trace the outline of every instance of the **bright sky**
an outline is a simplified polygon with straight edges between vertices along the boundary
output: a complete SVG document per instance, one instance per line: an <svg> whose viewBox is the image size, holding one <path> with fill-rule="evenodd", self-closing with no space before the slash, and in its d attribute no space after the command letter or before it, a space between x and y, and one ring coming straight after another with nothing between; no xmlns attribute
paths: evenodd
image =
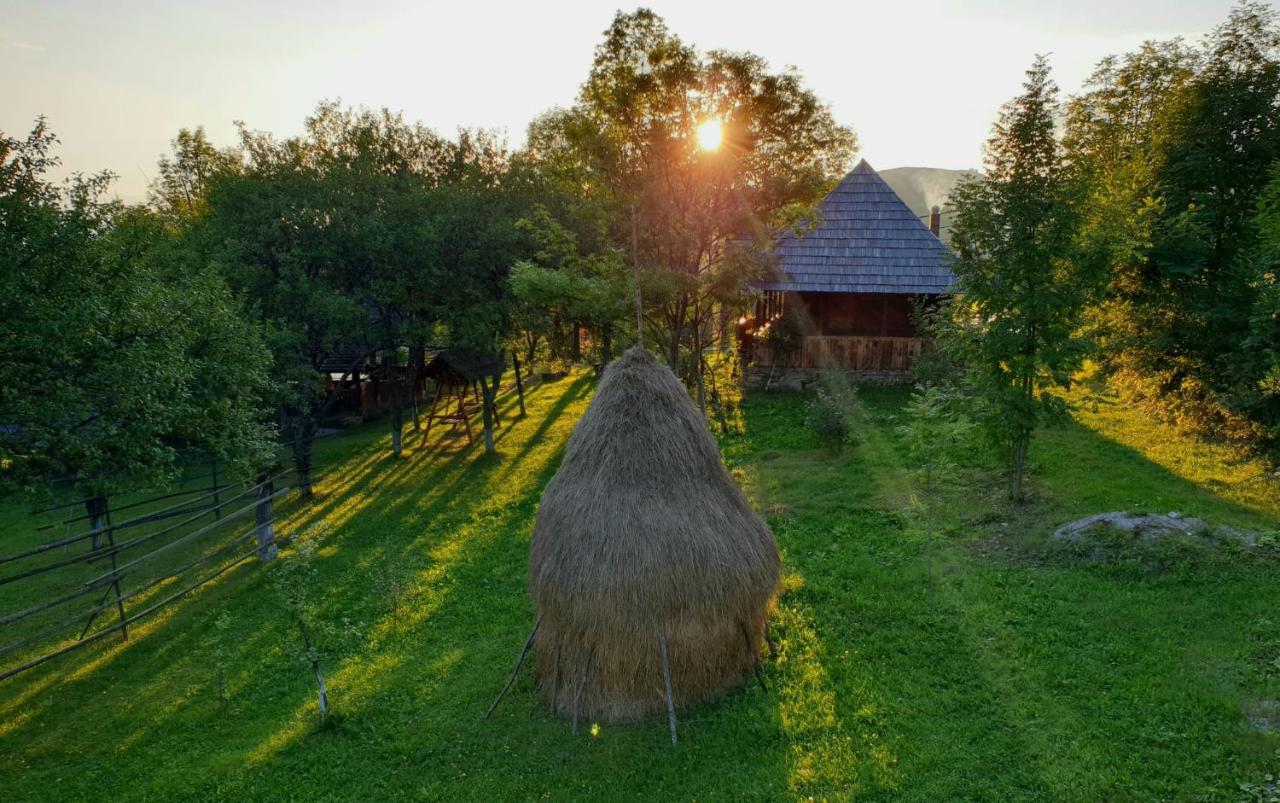
<svg viewBox="0 0 1280 803"><path fill-rule="evenodd" d="M233 120L284 135L298 133L304 116L323 98L339 98L347 104L393 108L448 135L461 125L505 129L513 146L522 143L527 122L550 106L569 104L589 68L594 48L618 7L617 0L568 2L421 0L231 0L199 3L159 0L0 0L0 132L25 135L36 115L44 114L63 142L59 152L68 171L113 170L124 200L141 200L158 158L179 128L204 125L217 144L234 142ZM981 147L999 105L1018 91L1023 72L1037 52L1050 52L1057 80L1068 93L1076 90L1102 56L1130 50L1143 40L1181 35L1194 40L1227 17L1230 0L925 0L862 2L652 0L649 4L681 38L703 49L752 50L778 68L794 64L841 121L857 130L863 156L879 169L900 166L977 167Z"/></svg>

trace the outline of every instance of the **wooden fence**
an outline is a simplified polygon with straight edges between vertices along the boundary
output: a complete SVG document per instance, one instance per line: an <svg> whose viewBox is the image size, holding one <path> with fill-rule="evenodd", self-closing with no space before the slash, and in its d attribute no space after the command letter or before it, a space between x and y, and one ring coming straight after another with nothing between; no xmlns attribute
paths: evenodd
<svg viewBox="0 0 1280 803"><path fill-rule="evenodd" d="M127 641L130 625L169 606L214 579L255 558L263 562L274 558L279 544L275 534L274 503L297 486L294 469L276 470L239 483L223 483L215 466L209 486L163 494L110 509L104 500L92 512L35 528L46 532L56 527L79 530L0 557L0 681L116 634ZM111 513L141 509L139 514L112 524ZM41 511L47 513L85 503L85 499Z"/></svg>

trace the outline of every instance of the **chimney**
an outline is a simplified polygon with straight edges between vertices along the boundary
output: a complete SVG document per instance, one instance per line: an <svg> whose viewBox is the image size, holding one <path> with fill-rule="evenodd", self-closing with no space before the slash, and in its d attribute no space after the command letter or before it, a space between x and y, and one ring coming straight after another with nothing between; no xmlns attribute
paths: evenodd
<svg viewBox="0 0 1280 803"><path fill-rule="evenodd" d="M935 236L939 236L940 232L940 208L936 205L931 208L929 219L929 229Z"/></svg>

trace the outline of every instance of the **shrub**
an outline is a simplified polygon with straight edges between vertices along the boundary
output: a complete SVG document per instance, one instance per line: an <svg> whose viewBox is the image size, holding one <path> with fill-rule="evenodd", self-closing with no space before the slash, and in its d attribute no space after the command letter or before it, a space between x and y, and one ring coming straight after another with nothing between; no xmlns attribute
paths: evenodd
<svg viewBox="0 0 1280 803"><path fill-rule="evenodd" d="M806 407L806 420L820 444L838 452L846 445L857 445L856 424L864 418L864 412L855 387L847 373L837 370L825 370L819 375L816 385L816 396Z"/></svg>
<svg viewBox="0 0 1280 803"><path fill-rule="evenodd" d="M850 439L850 428L847 413L837 398L823 389L820 389L814 399L808 402L806 410L807 423L814 433L820 445L838 453Z"/></svg>

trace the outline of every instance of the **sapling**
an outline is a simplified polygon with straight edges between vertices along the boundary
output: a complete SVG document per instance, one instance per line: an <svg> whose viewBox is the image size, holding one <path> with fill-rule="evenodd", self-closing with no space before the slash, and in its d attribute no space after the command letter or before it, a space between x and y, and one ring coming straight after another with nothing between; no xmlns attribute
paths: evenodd
<svg viewBox="0 0 1280 803"><path fill-rule="evenodd" d="M399 613L409 585L409 578L407 570L403 563L392 558L387 558L374 570L374 580L376 592L385 599L391 611L393 628L399 630Z"/></svg>
<svg viewBox="0 0 1280 803"><path fill-rule="evenodd" d="M910 500L911 509L925 526L928 581L931 606L936 602L934 575L934 542L936 530L936 503L942 493L957 480L956 455L968 440L971 424L960 410L954 394L936 386L917 386L907 407L908 422L899 428L905 438L908 457L914 465L912 490Z"/></svg>
<svg viewBox="0 0 1280 803"><path fill-rule="evenodd" d="M213 623L216 633L214 651L214 665L217 675L220 701L225 705L230 701L227 673L229 663L227 649L227 635L232 623L232 618L229 611L223 611L214 619Z"/></svg>
<svg viewBox="0 0 1280 803"><path fill-rule="evenodd" d="M285 609L289 613L297 627L301 638L303 650L302 659L314 671L317 687L317 700L321 723L325 723L328 713L327 689L320 659L320 652L313 636L319 631L325 629L322 622L316 617L312 600L318 584L318 573L314 564L314 559L323 539L321 534L303 533L298 540L295 553L279 563L274 575L276 589Z"/></svg>

